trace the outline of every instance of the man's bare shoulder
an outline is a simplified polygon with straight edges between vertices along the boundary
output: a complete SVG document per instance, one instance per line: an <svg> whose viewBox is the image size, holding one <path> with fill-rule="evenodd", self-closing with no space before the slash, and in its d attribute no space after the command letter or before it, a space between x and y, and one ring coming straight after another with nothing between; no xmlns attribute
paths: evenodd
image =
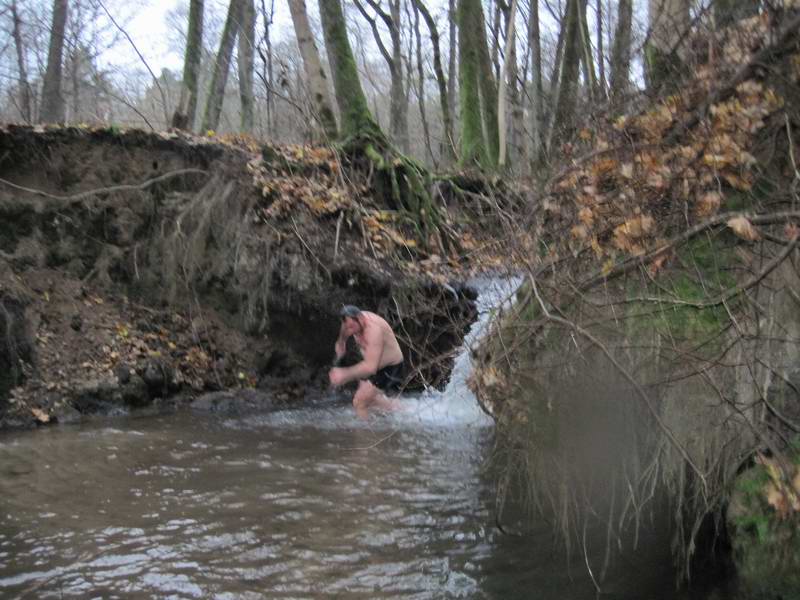
<svg viewBox="0 0 800 600"><path fill-rule="evenodd" d="M382 333L387 329L391 330L391 328L386 320L378 314L367 311L362 311L367 317L367 324L375 326L375 329L380 331Z"/></svg>

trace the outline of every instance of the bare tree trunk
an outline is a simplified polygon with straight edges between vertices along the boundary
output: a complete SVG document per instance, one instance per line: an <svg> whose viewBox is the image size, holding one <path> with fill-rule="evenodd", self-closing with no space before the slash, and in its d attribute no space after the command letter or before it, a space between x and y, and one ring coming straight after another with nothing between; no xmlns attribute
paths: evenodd
<svg viewBox="0 0 800 600"><path fill-rule="evenodd" d="M601 97L605 98L607 95L607 86L605 70L604 42L603 39L603 19L602 0L596 0L596 35L598 42L597 57L599 72L599 84Z"/></svg>
<svg viewBox="0 0 800 600"><path fill-rule="evenodd" d="M264 41L266 48L266 57L265 61L267 88L266 92L267 130L270 136L274 135L275 126L275 102L276 96L272 41L272 28L275 13L274 0L271 0L269 12L266 9L265 0L261 0L262 10L262 14L264 22Z"/></svg>
<svg viewBox="0 0 800 600"><path fill-rule="evenodd" d="M567 0L567 9L562 28L564 35L563 57L560 77L555 96L554 109L551 126L548 133L548 147L552 147L553 140L559 139L564 131L568 130L574 125L573 121L577 102L577 88L580 59L580 28L579 6L580 0Z"/></svg>
<svg viewBox="0 0 800 600"><path fill-rule="evenodd" d="M434 167L436 167L437 161L432 149L431 139L426 112L425 93L425 77L422 52L422 40L420 30L420 15L419 4L416 0L412 3L414 16L413 25L414 38L416 46L417 84L417 91L421 122L423 127L424 140L426 149Z"/></svg>
<svg viewBox="0 0 800 600"><path fill-rule="evenodd" d="M368 105L361 86L352 49L349 42L345 20L340 0L320 0L319 5L320 15L328 58L330 62L337 102L341 115L341 125L340 134L347 138L363 135L382 135L380 129L370 113Z"/></svg>
<svg viewBox="0 0 800 600"><path fill-rule="evenodd" d="M463 164L471 166L477 165L491 169L497 165L498 153L497 95L487 41L483 11L480 0L459 0L458 19L459 43L459 95L461 111L461 149L460 158Z"/></svg>
<svg viewBox="0 0 800 600"><path fill-rule="evenodd" d="M47 66L44 78L42 96L42 104L40 118L40 122L62 122L64 118L64 101L62 93L62 68L63 50L68 7L68 0L54 0L53 7L53 14Z"/></svg>
<svg viewBox="0 0 800 600"><path fill-rule="evenodd" d="M316 45L307 14L305 0L289 0L289 6L293 21L299 48L315 111L327 137L334 140L337 135L337 129L325 72L322 67L319 52Z"/></svg>
<svg viewBox="0 0 800 600"><path fill-rule="evenodd" d="M365 0L384 23L390 34L392 42L391 54L383 42L376 21L364 8L358 0L354 0L354 3L364 17L370 23L375 41L389 68L391 78L390 101L390 131L392 139L397 143L404 152L408 152L408 126L407 119L408 105L403 74L402 42L400 28L400 0L389 0L390 14L383 10L380 3L375 0Z"/></svg>
<svg viewBox="0 0 800 600"><path fill-rule="evenodd" d="M504 54L504 63L499 81L498 102L498 116L499 150L498 166L502 169L506 166L506 161L507 149L506 145L507 129L506 117L507 109L506 103L507 87L507 79L509 75L511 63L516 61L516 56L514 51L515 39L515 24L517 5L517 0L512 0L508 19L507 32Z"/></svg>
<svg viewBox="0 0 800 600"><path fill-rule="evenodd" d="M520 73L519 64L520 58L515 44L512 48L512 59L510 63L508 75L508 105L511 112L511 120L509 128L508 149L508 161L512 164L517 164L524 154L524 118L523 93L526 75ZM522 59L527 62L527 51ZM524 167L524 160L520 165ZM518 32L514 37L519 37ZM521 11L517 10L518 16Z"/></svg>
<svg viewBox="0 0 800 600"><path fill-rule="evenodd" d="M20 100L20 111L22 119L28 123L32 122L31 98L30 87L28 80L25 56L25 52L21 30L21 21L18 14L16 0L12 0L11 5L11 10L13 25L13 37L16 47L17 59L19 74Z"/></svg>
<svg viewBox="0 0 800 600"><path fill-rule="evenodd" d="M438 30L434 20L421 0L413 0L415 5L425 20L429 30L433 51L433 65L436 78L439 89L440 101L445 139L441 145L440 152L444 161L449 164L455 159L455 141L453 133L453 125L449 88L453 82L453 71L455 67L451 65L450 81L446 80L442 66ZM451 63L453 63L456 54L452 49Z"/></svg>
<svg viewBox="0 0 800 600"><path fill-rule="evenodd" d="M231 0L218 51L201 129L204 132L218 129L221 114L224 100L225 89L229 72L233 48L240 25L242 10L242 0Z"/></svg>
<svg viewBox="0 0 800 600"><path fill-rule="evenodd" d="M531 149L529 157L531 165L531 172L535 173L541 163L542 137L542 104L544 100L544 95L542 77L542 67L541 44L538 4L538 0L533 0L530 7L529 26L529 44L531 51L532 74L531 78L532 82L530 120L530 126L532 138L531 143Z"/></svg>
<svg viewBox="0 0 800 600"><path fill-rule="evenodd" d="M561 21L557 40L555 56L548 88L549 99L552 105L551 110L555 104L555 98L563 67L564 44L566 29L564 25L566 21L566 13ZM567 1L569 6L569 0Z"/></svg>
<svg viewBox="0 0 800 600"><path fill-rule="evenodd" d="M256 18L254 0L243 0L241 27L238 39L238 67L241 109L241 119L240 126L242 132L252 133L254 124L254 105L253 78L255 43L255 26Z"/></svg>
<svg viewBox="0 0 800 600"><path fill-rule="evenodd" d="M78 122L81 121L80 108L81 105L79 96L80 92L80 69L81 57L80 46L75 36L72 50L69 54L67 60L69 79L72 89L71 106L67 106L68 112L66 121Z"/></svg>
<svg viewBox="0 0 800 600"><path fill-rule="evenodd" d="M179 102L172 116L172 127L193 131L197 107L199 75L202 49L204 10L204 0L190 0L190 6L183 74Z"/></svg>
<svg viewBox="0 0 800 600"><path fill-rule="evenodd" d="M496 0L490 24L490 28L492 41L491 52L491 63L493 66L493 72L495 79L499 80L501 73L501 67L499 58L501 19L501 14L505 4L504 0Z"/></svg>
<svg viewBox="0 0 800 600"><path fill-rule="evenodd" d="M579 26L582 55L581 59L585 69L585 80L588 92L588 96L590 100L594 100L597 95L597 80L596 76L588 26L588 22L586 13L588 4L587 0L580 0L578 14L580 21Z"/></svg>
<svg viewBox="0 0 800 600"><path fill-rule="evenodd" d="M449 46L448 69L448 85L447 89L448 105L450 110L450 114L455 118L456 112L456 84L458 77L457 71L458 57L457 32L457 16L456 0L449 0L448 14L449 20ZM454 152L456 147L456 141L454 137L452 141Z"/></svg>
<svg viewBox="0 0 800 600"><path fill-rule="evenodd" d="M648 87L653 93L659 93L665 89L676 87L681 79L682 71L682 50L679 46L690 26L690 0L649 0L650 35L645 48L645 71Z"/></svg>
<svg viewBox="0 0 800 600"><path fill-rule="evenodd" d="M477 43L478 49L480 72L479 80L480 88L481 107L484 115L483 123L486 130L485 136L492 168L497 165L499 146L499 131L497 125L497 86L492 67L486 37L486 27L482 8L479 3L475 12L472 35L477 37L473 39L471 43Z"/></svg>
<svg viewBox="0 0 800 600"><path fill-rule="evenodd" d="M612 103L617 107L628 91L631 45L632 7L632 0L620 0L618 7L617 24L612 51L610 83Z"/></svg>
<svg viewBox="0 0 800 600"><path fill-rule="evenodd" d="M392 84L391 88L392 104L391 126L392 135L404 153L409 151L408 110L408 99L403 72L403 66L402 43L400 31L401 21L400 0L390 0L391 20L393 26L389 28L393 47L393 63L396 67L392 72Z"/></svg>

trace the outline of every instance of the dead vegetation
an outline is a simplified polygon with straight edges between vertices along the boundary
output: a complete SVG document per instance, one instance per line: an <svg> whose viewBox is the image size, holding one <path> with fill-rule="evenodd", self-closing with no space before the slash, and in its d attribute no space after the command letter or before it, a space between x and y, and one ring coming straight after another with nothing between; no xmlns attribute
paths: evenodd
<svg viewBox="0 0 800 600"><path fill-rule="evenodd" d="M531 219L506 219L507 254L523 267L524 280L513 307L498 320L489 342L480 350L471 385L502 428L495 457L505 470L500 497L508 497L516 482L522 482L524 502L532 513L549 519L567 546L578 550L600 591L603 576L616 553L635 547L642 527L651 527L661 501L668 501L674 552L682 575L687 577L699 542L725 533L723 514L736 476L761 452L784 464L800 431L797 361L800 337L796 314L800 288L798 261L798 170L800 53L797 15L776 21L766 14L746 21L705 42L714 49L680 91L639 112L590 123L564 151L575 157L554 170ZM603 539L604 552L593 563L587 550L587 539ZM797 512L779 522L796 523ZM780 480L791 481L790 468Z"/></svg>

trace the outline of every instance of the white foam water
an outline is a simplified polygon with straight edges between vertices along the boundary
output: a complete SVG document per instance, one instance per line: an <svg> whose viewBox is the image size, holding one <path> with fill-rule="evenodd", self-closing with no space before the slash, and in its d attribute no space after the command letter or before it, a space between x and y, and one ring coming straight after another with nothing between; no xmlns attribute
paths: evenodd
<svg viewBox="0 0 800 600"><path fill-rule="evenodd" d="M511 305L515 291L520 283L519 278L474 279L470 284L478 293L477 303L478 318L471 327L455 359L450 379L443 391L429 388L420 393L403 394L398 398L403 410L385 414L373 411L367 420L357 419L352 407L316 407L281 411L244 418L230 419L224 422L225 426L234 428L246 426L314 427L324 429L352 428L359 429L410 429L430 427L435 428L482 428L491 426L494 422L480 407L478 402L466 383L472 370L471 350L486 332L494 316Z"/></svg>
<svg viewBox="0 0 800 600"><path fill-rule="evenodd" d="M478 318L465 337L463 346L455 359L450 379L444 390L440 391L430 388L419 394L401 397L404 410L391 414L395 421L402 423L417 423L434 426L483 427L492 425L492 419L481 409L477 400L467 385L467 380L472 371L471 350L485 334L494 316L511 305L514 294L520 283L519 277L504 279L486 279L474 280L471 284L478 292L477 304Z"/></svg>

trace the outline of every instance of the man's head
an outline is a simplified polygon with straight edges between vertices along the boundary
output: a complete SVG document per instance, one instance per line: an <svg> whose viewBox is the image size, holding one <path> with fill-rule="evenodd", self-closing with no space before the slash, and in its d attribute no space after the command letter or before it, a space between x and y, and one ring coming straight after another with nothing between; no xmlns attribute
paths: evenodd
<svg viewBox="0 0 800 600"><path fill-rule="evenodd" d="M348 334L352 335L360 332L362 328L361 321L362 312L358 307L351 305L343 305L339 313L343 323L345 326Z"/></svg>

